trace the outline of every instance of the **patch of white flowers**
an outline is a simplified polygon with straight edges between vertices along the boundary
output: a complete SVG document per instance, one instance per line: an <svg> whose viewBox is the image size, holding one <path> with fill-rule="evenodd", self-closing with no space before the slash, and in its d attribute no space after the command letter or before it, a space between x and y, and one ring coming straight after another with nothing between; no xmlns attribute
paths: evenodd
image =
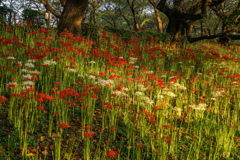
<svg viewBox="0 0 240 160"><path fill-rule="evenodd" d="M205 103L201 103L198 105L192 104L188 106L197 111L202 111L206 110L207 104Z"/></svg>
<svg viewBox="0 0 240 160"><path fill-rule="evenodd" d="M146 91L148 89L143 86L145 85L140 84L137 86L139 91Z"/></svg>
<svg viewBox="0 0 240 160"><path fill-rule="evenodd" d="M30 85L30 86L34 85L34 82L30 81L25 81L21 84L26 85Z"/></svg>
<svg viewBox="0 0 240 160"><path fill-rule="evenodd" d="M124 93L126 92L120 91L113 91L112 94L115 94L117 96L124 96L128 97L128 94Z"/></svg>
<svg viewBox="0 0 240 160"><path fill-rule="evenodd" d="M176 111L178 116L181 116L182 109L178 107L175 107L172 109Z"/></svg>
<svg viewBox="0 0 240 160"><path fill-rule="evenodd" d="M77 74L79 75L76 76L83 78L85 76L83 75Z"/></svg>
<svg viewBox="0 0 240 160"><path fill-rule="evenodd" d="M178 83L174 83L173 85L174 89L178 88L184 90L188 89L182 85Z"/></svg>
<svg viewBox="0 0 240 160"><path fill-rule="evenodd" d="M134 95L138 96L142 96L143 94L143 92L137 91Z"/></svg>
<svg viewBox="0 0 240 160"><path fill-rule="evenodd" d="M15 58L10 56L6 58L9 60L15 60Z"/></svg>
<svg viewBox="0 0 240 160"><path fill-rule="evenodd" d="M163 99L165 97L162 95L157 95L157 98Z"/></svg>
<svg viewBox="0 0 240 160"><path fill-rule="evenodd" d="M134 68L138 69L140 67L138 66L134 66Z"/></svg>
<svg viewBox="0 0 240 160"><path fill-rule="evenodd" d="M97 82L94 83L96 84L100 84L102 86L107 86L115 83L113 82L115 81L108 79L110 80L100 80Z"/></svg>
<svg viewBox="0 0 240 160"><path fill-rule="evenodd" d="M148 97L146 96L142 98L144 101L150 105L153 105L154 103L155 102Z"/></svg>
<svg viewBox="0 0 240 160"><path fill-rule="evenodd" d="M29 79L27 78L31 79L32 77L32 75L28 74L26 75L22 75L23 79Z"/></svg>
<svg viewBox="0 0 240 160"><path fill-rule="evenodd" d="M95 76L91 75L89 75L88 78L91 79L95 79Z"/></svg>
<svg viewBox="0 0 240 160"><path fill-rule="evenodd" d="M128 62L134 64L137 60L137 58L131 57L130 58L130 62Z"/></svg>
<svg viewBox="0 0 240 160"><path fill-rule="evenodd" d="M95 61L91 61L88 63L92 64L97 63Z"/></svg>
<svg viewBox="0 0 240 160"><path fill-rule="evenodd" d="M72 72L76 73L78 71L75 69L70 68L69 67L68 72Z"/></svg>
<svg viewBox="0 0 240 160"><path fill-rule="evenodd" d="M58 62L51 60L53 59L49 60L45 60L43 63L43 65L48 65L49 66L58 64L56 63Z"/></svg>
<svg viewBox="0 0 240 160"><path fill-rule="evenodd" d="M127 92L131 90L125 87L123 87L122 90L123 91Z"/></svg>
<svg viewBox="0 0 240 160"><path fill-rule="evenodd" d="M166 78L167 76L168 75L163 75L160 77Z"/></svg>
<svg viewBox="0 0 240 160"><path fill-rule="evenodd" d="M36 75L42 74L38 71L37 70L33 71L26 71L27 73L34 74L38 74Z"/></svg>
<svg viewBox="0 0 240 160"><path fill-rule="evenodd" d="M153 71L145 71L146 74L153 74L155 72Z"/></svg>
<svg viewBox="0 0 240 160"><path fill-rule="evenodd" d="M32 63L26 63L25 66L29 68L35 68L35 65Z"/></svg>
<svg viewBox="0 0 240 160"><path fill-rule="evenodd" d="M27 62L30 63L35 63L37 61L33 59L28 59Z"/></svg>
<svg viewBox="0 0 240 160"><path fill-rule="evenodd" d="M224 95L225 90L222 90L214 92L211 94L213 95L212 98L216 98L221 96L225 96Z"/></svg>
<svg viewBox="0 0 240 160"><path fill-rule="evenodd" d="M176 97L176 96L173 92L167 91L166 91L162 93L170 97Z"/></svg>

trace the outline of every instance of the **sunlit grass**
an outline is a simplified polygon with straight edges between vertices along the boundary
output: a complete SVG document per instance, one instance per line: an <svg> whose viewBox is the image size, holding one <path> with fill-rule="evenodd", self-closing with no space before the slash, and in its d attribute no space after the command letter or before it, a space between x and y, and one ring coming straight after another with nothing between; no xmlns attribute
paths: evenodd
<svg viewBox="0 0 240 160"><path fill-rule="evenodd" d="M30 28L2 26L0 30L0 51L1 55L0 64L1 85L0 89L1 114L3 125L0 152L3 158L23 157L25 159L84 159L167 159L221 159L225 158L240 159L240 131L239 118L240 114L239 73L239 46L235 45L228 48L224 48L216 44L206 43L198 43L178 48L176 44L171 45L154 43L153 39L147 43L136 38L128 42L124 42L115 35L102 31L98 44L82 37L75 38L66 32L58 38L50 31L43 29L30 30ZM10 122L16 127L11 129Z"/></svg>

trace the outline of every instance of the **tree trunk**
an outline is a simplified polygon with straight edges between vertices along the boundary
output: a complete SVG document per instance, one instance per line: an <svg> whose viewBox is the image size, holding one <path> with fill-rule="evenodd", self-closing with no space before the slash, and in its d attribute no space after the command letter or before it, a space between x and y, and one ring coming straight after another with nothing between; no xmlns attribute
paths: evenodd
<svg viewBox="0 0 240 160"><path fill-rule="evenodd" d="M201 36L205 35L204 34L203 24L202 19L200 23L201 25Z"/></svg>
<svg viewBox="0 0 240 160"><path fill-rule="evenodd" d="M174 13L170 15L169 18L169 22L167 28L167 34L168 32L171 36L172 42L180 42L180 36L183 29L184 29L182 19L181 21L181 17L177 18L176 18L178 15L173 12Z"/></svg>
<svg viewBox="0 0 240 160"><path fill-rule="evenodd" d="M65 5L64 8L63 12L60 18L60 21L58 25L58 34L59 34L66 29L71 33L75 35L80 32L81 32L81 23L83 19L84 13L88 6L88 0L67 0Z"/></svg>
<svg viewBox="0 0 240 160"><path fill-rule="evenodd" d="M193 28L194 30L193 23L189 23L186 29L186 35L187 37L191 37L191 34ZM195 31L196 33L196 30Z"/></svg>
<svg viewBox="0 0 240 160"><path fill-rule="evenodd" d="M136 12L134 8L131 8L134 20L134 27L135 31L139 31L140 29L138 22L138 18L136 14Z"/></svg>
<svg viewBox="0 0 240 160"><path fill-rule="evenodd" d="M230 42L230 39L227 37L221 37L218 39L218 43L224 46L228 46ZM227 28L225 24L223 24L222 27L222 33L223 31L224 35L227 35L226 30L227 32Z"/></svg>
<svg viewBox="0 0 240 160"><path fill-rule="evenodd" d="M153 5L155 14L157 21L158 27L157 25L158 29L158 32L161 32L162 34L163 30L162 19L161 21L159 10L157 9L156 0L153 0Z"/></svg>

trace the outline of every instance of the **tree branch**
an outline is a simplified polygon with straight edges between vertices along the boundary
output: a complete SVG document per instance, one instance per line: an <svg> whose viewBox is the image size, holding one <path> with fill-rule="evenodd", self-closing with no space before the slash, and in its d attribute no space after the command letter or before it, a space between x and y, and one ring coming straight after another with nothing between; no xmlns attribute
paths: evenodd
<svg viewBox="0 0 240 160"><path fill-rule="evenodd" d="M60 0L61 5L64 6L65 6L67 0Z"/></svg>
<svg viewBox="0 0 240 160"><path fill-rule="evenodd" d="M211 4L208 6L211 7L216 6L224 2L225 1L227 0L213 0Z"/></svg>
<svg viewBox="0 0 240 160"><path fill-rule="evenodd" d="M166 0L161 0L157 5L157 9L158 9L162 12L164 13L169 17L172 11L170 9L165 3L166 3Z"/></svg>
<svg viewBox="0 0 240 160"><path fill-rule="evenodd" d="M229 38L233 40L240 40L240 35L227 35L227 36L222 33L221 33L217 35L208 36L204 36L195 38L192 38L188 36L187 37L190 43L192 43L202 40L207 39L222 38Z"/></svg>
<svg viewBox="0 0 240 160"><path fill-rule="evenodd" d="M46 0L39 0L39 2L41 2L47 10L49 10L55 17L60 18L61 16L61 14L60 14L53 9Z"/></svg>
<svg viewBox="0 0 240 160"><path fill-rule="evenodd" d="M112 22L108 20L103 17L100 17L107 22L114 27L113 23Z"/></svg>

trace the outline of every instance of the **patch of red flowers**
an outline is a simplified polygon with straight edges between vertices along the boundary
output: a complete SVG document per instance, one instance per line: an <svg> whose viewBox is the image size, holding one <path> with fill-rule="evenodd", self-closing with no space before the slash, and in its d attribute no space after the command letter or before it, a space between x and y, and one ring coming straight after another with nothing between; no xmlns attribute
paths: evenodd
<svg viewBox="0 0 240 160"><path fill-rule="evenodd" d="M63 121L60 125L61 128L67 128L68 126L68 124L64 122Z"/></svg>
<svg viewBox="0 0 240 160"><path fill-rule="evenodd" d="M84 132L84 137L87 138L87 137L92 138L94 136L93 132L89 131L90 132Z"/></svg>
<svg viewBox="0 0 240 160"><path fill-rule="evenodd" d="M118 154L114 151L110 151L107 153L107 157L112 158L116 157L117 155Z"/></svg>

